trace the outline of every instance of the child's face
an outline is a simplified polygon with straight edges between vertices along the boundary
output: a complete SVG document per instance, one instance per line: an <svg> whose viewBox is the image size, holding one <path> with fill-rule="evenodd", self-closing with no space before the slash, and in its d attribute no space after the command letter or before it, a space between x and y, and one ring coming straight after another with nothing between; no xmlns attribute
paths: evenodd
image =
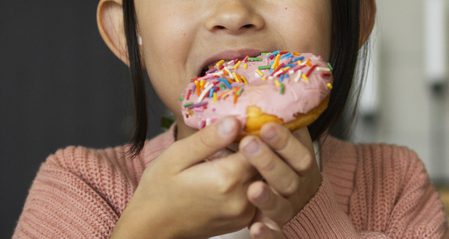
<svg viewBox="0 0 449 239"><path fill-rule="evenodd" d="M135 0L138 21L139 25L138 30L143 39L142 54L149 76L158 94L170 110L175 113L178 123L182 123L178 97L189 80L199 74L203 65L209 58L218 53L229 50L254 49L261 51L285 50L315 53L328 60L330 49L331 17L331 5L330 0L258 0L250 1L228 0Z"/></svg>

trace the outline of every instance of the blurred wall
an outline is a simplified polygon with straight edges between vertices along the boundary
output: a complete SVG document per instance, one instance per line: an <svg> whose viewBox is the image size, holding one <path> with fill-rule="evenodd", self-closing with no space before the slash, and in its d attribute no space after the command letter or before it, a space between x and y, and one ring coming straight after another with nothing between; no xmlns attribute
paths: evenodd
<svg viewBox="0 0 449 239"><path fill-rule="evenodd" d="M59 148L71 145L81 145L98 148L123 144L128 140L132 117L131 86L126 67L113 56L105 46L97 33L95 15L97 1L69 1L43 0L33 1L15 0L13 1L0 1L0 83L0 238L10 238L30 186L39 166L49 154L54 152ZM159 119L162 109L153 94L150 100L150 136L160 132Z"/></svg>
<svg viewBox="0 0 449 239"><path fill-rule="evenodd" d="M383 142L404 145L414 149L425 163L432 178L436 181L449 181L449 100L447 86L445 94L436 97L427 81L425 67L425 16L424 7L425 1L419 0L398 0L392 1L378 0L378 13L376 31L372 39L373 53L377 55L377 61L372 63L376 70L379 87L377 96L379 100L379 105L375 121L371 122L360 120L353 135L357 142ZM445 1L447 10L449 14L449 2ZM445 81L449 83L447 76ZM449 18L445 18L448 23Z"/></svg>

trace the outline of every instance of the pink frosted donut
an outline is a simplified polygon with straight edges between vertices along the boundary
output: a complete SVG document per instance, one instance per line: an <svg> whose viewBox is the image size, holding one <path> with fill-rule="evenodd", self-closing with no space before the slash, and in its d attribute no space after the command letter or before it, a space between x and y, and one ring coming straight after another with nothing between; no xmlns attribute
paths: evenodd
<svg viewBox="0 0 449 239"><path fill-rule="evenodd" d="M263 53L256 57L245 57L244 59L222 60L210 66L205 75L192 79L180 97L183 117L186 125L193 128L201 129L225 116L236 116L242 123L242 135L258 133L263 124L270 122L276 122L287 127L292 131L310 124L326 109L333 81L331 66L319 57L309 53L300 54L295 52L277 51L269 53Z"/></svg>

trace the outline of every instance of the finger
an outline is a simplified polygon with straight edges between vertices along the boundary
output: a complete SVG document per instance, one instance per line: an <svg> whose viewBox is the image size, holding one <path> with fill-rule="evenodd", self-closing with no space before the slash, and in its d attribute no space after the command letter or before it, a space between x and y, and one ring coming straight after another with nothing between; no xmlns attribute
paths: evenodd
<svg viewBox="0 0 449 239"><path fill-rule="evenodd" d="M304 175L313 170L317 168L315 160L314 154L312 154L313 150L312 144L308 144L307 143L308 147L293 136L288 129L277 124L270 123L263 126L261 130L261 139L265 142L274 150L300 175Z"/></svg>
<svg viewBox="0 0 449 239"><path fill-rule="evenodd" d="M268 226L261 222L257 222L252 225L251 224L250 231L251 238L256 239L283 239L284 237L280 231L273 230L268 227Z"/></svg>
<svg viewBox="0 0 449 239"><path fill-rule="evenodd" d="M292 215L293 209L289 201L281 196L274 193L268 185L261 181L253 182L248 188L247 195L249 201L260 210L263 215L273 221L278 225L283 225L291 219L295 215Z"/></svg>
<svg viewBox="0 0 449 239"><path fill-rule="evenodd" d="M298 188L299 178L296 172L287 164L264 143L257 137L253 136L243 138L240 144L242 153L248 160L259 172L268 183L272 187L278 192L285 196L289 196L296 192Z"/></svg>
<svg viewBox="0 0 449 239"><path fill-rule="evenodd" d="M249 181L255 178L258 174L257 170L251 165L241 153L235 153L227 156L210 162L210 165L212 165L220 171L224 172L226 178L240 178L240 183L244 183ZM215 177L217 175L212 175Z"/></svg>
<svg viewBox="0 0 449 239"><path fill-rule="evenodd" d="M272 233L271 232L262 222L257 222L253 224L252 224L250 228L250 234L252 239L272 239L273 237Z"/></svg>
<svg viewBox="0 0 449 239"><path fill-rule="evenodd" d="M226 117L218 122L203 129L184 139L178 141L172 146L168 152L165 152L169 158L173 160L170 163L172 167L176 167L176 170L181 171L193 165L203 161L206 158L223 148L232 143L238 134L240 127L239 121L233 117Z"/></svg>
<svg viewBox="0 0 449 239"><path fill-rule="evenodd" d="M251 225L257 222L262 222L262 218L264 217L261 211L260 210L256 210L256 213L248 227L248 230L251 226Z"/></svg>
<svg viewBox="0 0 449 239"><path fill-rule="evenodd" d="M292 131L292 135L297 139L304 145L308 148L313 148L313 143L311 137L307 128L302 128L297 130L293 132Z"/></svg>

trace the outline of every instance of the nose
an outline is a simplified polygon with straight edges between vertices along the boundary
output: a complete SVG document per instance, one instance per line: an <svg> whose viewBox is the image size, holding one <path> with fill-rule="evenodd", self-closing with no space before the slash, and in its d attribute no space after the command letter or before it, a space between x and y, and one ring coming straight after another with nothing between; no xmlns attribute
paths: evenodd
<svg viewBox="0 0 449 239"><path fill-rule="evenodd" d="M207 30L214 32L226 32L230 34L240 34L247 31L255 30L259 30L263 28L265 24L264 18L259 14L255 10L251 5L253 1L237 0L225 0L221 1L216 1L212 10L205 23Z"/></svg>

